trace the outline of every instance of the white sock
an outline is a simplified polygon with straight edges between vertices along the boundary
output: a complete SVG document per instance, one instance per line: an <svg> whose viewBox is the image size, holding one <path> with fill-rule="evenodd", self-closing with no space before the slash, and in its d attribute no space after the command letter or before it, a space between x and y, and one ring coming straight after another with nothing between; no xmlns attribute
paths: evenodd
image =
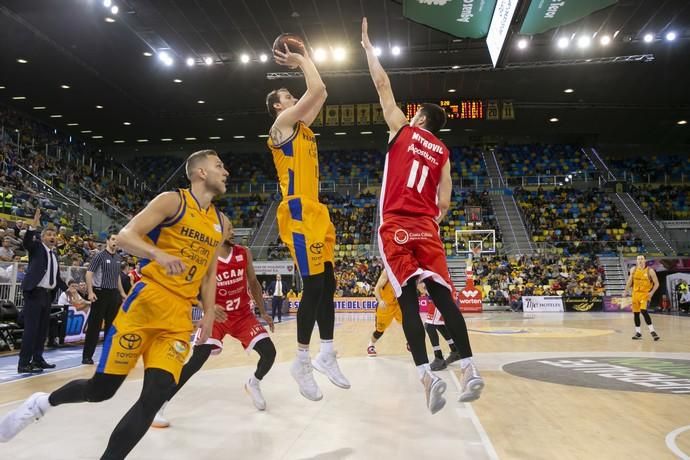
<svg viewBox="0 0 690 460"><path fill-rule="evenodd" d="M42 395L37 398L36 401L37 406L38 406L43 414L45 414L52 406L49 401L49 396L47 393L46 395Z"/></svg>
<svg viewBox="0 0 690 460"><path fill-rule="evenodd" d="M297 358L301 360L310 360L310 357L309 348L304 348L301 346L299 346L297 352Z"/></svg>
<svg viewBox="0 0 690 460"><path fill-rule="evenodd" d="M369 345L368 343L368 347L374 346L374 343L376 343L370 340Z"/></svg>
<svg viewBox="0 0 690 460"><path fill-rule="evenodd" d="M641 334L641 328L639 327L635 327L635 330L637 334Z"/></svg>
<svg viewBox="0 0 690 460"><path fill-rule="evenodd" d="M650 332L651 334L651 332L655 332L654 326L651 323L650 325L649 323L648 328Z"/></svg>
<svg viewBox="0 0 690 460"><path fill-rule="evenodd" d="M469 358L464 358L460 360L460 364L462 369L464 369L473 362L472 357L467 357Z"/></svg>
<svg viewBox="0 0 690 460"><path fill-rule="evenodd" d="M252 384L253 383L259 383L260 381L260 379L256 378L256 376L252 374L248 381L248 383Z"/></svg>
<svg viewBox="0 0 690 460"><path fill-rule="evenodd" d="M454 340L452 339L448 339L450 340L447 340L448 345L450 345L454 344Z"/></svg>
<svg viewBox="0 0 690 460"><path fill-rule="evenodd" d="M417 366L416 367L420 380L424 377L425 373L430 372L431 372L429 363Z"/></svg>
<svg viewBox="0 0 690 460"><path fill-rule="evenodd" d="M333 346L333 340L322 340L321 343L320 347L320 351L326 353L331 353L334 351Z"/></svg>
<svg viewBox="0 0 690 460"><path fill-rule="evenodd" d="M441 347L439 346L433 346L432 349L433 347L433 351L440 351L441 349Z"/></svg>

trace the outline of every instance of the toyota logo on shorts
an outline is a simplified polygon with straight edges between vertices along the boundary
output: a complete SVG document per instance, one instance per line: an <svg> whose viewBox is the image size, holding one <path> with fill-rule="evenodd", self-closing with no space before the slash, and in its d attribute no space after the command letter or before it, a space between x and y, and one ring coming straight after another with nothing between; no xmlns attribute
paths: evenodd
<svg viewBox="0 0 690 460"><path fill-rule="evenodd" d="M129 350L133 350L138 348L141 346L142 340L141 336L137 334L129 333L131 334L125 334L119 338L119 343L122 348Z"/></svg>
<svg viewBox="0 0 690 460"><path fill-rule="evenodd" d="M324 245L324 243L319 243L321 242L317 243L314 243L310 245L310 252L314 253L312 254L320 255L322 252Z"/></svg>
<svg viewBox="0 0 690 460"><path fill-rule="evenodd" d="M406 243L409 239L409 235L407 231L403 229L397 229L394 234L394 240L396 243L401 245Z"/></svg>

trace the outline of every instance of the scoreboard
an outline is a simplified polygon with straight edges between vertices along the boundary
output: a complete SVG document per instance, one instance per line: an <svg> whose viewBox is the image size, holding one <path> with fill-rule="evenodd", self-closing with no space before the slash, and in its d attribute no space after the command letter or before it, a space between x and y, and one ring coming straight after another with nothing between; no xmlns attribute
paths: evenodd
<svg viewBox="0 0 690 460"><path fill-rule="evenodd" d="M444 108L448 119L458 119L471 120L484 119L484 102L481 100L441 100L434 103ZM412 119L417 111L421 107L421 103L403 103L402 108L408 120Z"/></svg>

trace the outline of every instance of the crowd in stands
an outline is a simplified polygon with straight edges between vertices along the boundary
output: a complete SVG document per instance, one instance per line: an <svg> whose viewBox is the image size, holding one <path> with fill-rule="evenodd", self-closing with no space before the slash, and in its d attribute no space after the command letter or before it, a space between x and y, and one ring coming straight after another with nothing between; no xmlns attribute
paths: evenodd
<svg viewBox="0 0 690 460"><path fill-rule="evenodd" d="M635 157L627 156L623 158L608 157L605 161L608 166L613 172L619 180L625 180L636 184L649 183L660 183L685 181L686 183L690 181L690 164L687 153L683 154L649 155Z"/></svg>
<svg viewBox="0 0 690 460"><path fill-rule="evenodd" d="M552 145L529 144L525 145L508 145L497 148L495 153L504 177L523 176L562 175L586 171L594 171L594 167L581 151L576 147L569 145Z"/></svg>
<svg viewBox="0 0 690 460"><path fill-rule="evenodd" d="M343 297L366 297L375 295L373 291L379 276L383 268L381 260L369 257L344 257L340 259L336 259L334 270L336 279L336 296Z"/></svg>
<svg viewBox="0 0 690 460"><path fill-rule="evenodd" d="M291 257L289 250L279 237L275 242L270 244L267 251L267 256L268 260L283 260L290 259Z"/></svg>
<svg viewBox="0 0 690 460"><path fill-rule="evenodd" d="M320 199L328 208L331 219L336 229L337 239L336 243L339 247L335 250L340 253L340 247L352 251L355 246L371 244L373 236L373 228L377 206L377 200L376 195L370 192L363 192L353 197L348 193L343 194L331 193L322 193Z"/></svg>
<svg viewBox="0 0 690 460"><path fill-rule="evenodd" d="M546 296L553 295L592 298L604 296L604 270L594 257L578 256L565 257L545 255L536 257L483 257L473 260L473 268L475 275L475 285L482 290L486 301L500 305L509 305L515 310L520 309L521 296Z"/></svg>
<svg viewBox="0 0 690 460"><path fill-rule="evenodd" d="M540 189L533 190L515 188L515 198L522 210L534 242L543 243L556 248L565 255L628 252L643 252L644 248L640 239L635 236L608 196L598 189L580 190L569 187L558 187L552 190Z"/></svg>
<svg viewBox="0 0 690 460"><path fill-rule="evenodd" d="M631 194L646 214L651 218L657 220L681 220L690 218L690 185L657 186L647 185L640 185L631 187Z"/></svg>

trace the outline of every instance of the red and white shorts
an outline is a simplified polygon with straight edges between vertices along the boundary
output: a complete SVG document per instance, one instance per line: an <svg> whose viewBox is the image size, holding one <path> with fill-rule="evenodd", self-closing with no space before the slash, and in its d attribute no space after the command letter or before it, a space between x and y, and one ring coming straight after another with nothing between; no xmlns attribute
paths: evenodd
<svg viewBox="0 0 690 460"><path fill-rule="evenodd" d="M269 334L263 326L253 314L247 308L247 314L229 316L225 322L214 322L213 331L206 344L215 346L211 354L219 354L223 348L223 340L226 335L230 335L241 343L247 353L251 352L255 344L264 338L268 338ZM197 341L199 332L198 330L194 342L198 345Z"/></svg>
<svg viewBox="0 0 690 460"><path fill-rule="evenodd" d="M452 285L447 264L445 251L439 235L439 227L433 219L428 217L385 216L379 230L379 245L382 250L382 259L392 286L397 297L401 296L402 288L411 277L419 276L418 281L430 278L452 291Z"/></svg>
<svg viewBox="0 0 690 460"><path fill-rule="evenodd" d="M439 310L436 308L434 303L429 298L427 306L427 316L424 323L435 325L445 325L444 319Z"/></svg>

